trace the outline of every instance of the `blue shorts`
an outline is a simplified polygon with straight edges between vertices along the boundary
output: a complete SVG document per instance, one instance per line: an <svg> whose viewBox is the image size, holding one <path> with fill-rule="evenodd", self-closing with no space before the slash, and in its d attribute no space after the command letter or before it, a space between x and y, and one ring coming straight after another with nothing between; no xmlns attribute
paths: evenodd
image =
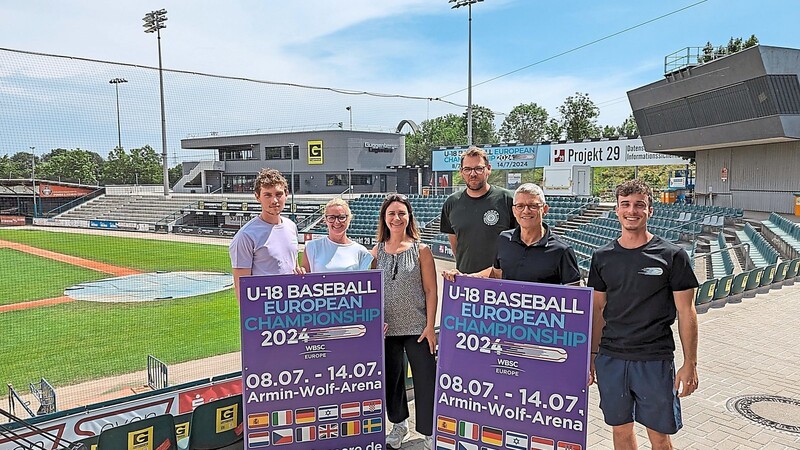
<svg viewBox="0 0 800 450"><path fill-rule="evenodd" d="M634 361L615 358L600 354L595 358L595 368L600 397L600 406L607 424L613 426L623 425L635 421L654 431L665 434L675 434L682 426L680 403L674 385L675 371L674 360L652 361Z"/></svg>

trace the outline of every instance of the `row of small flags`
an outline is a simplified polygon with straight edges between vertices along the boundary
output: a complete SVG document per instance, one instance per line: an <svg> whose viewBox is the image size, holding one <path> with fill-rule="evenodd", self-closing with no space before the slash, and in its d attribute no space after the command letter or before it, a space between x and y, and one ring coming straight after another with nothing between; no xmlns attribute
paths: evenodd
<svg viewBox="0 0 800 450"><path fill-rule="evenodd" d="M276 446L297 443L354 436L365 434L380 433L384 431L383 424L383 417L375 417L337 423L322 424L317 426L305 426L301 427L252 432L248 433L248 448L258 448L272 445Z"/></svg>
<svg viewBox="0 0 800 450"><path fill-rule="evenodd" d="M328 421L360 417L362 415L374 415L383 413L382 400L377 399L360 402L352 402L315 407L302 408L294 410L285 410L248 414L247 420L249 430L298 424L312 423L318 421Z"/></svg>
<svg viewBox="0 0 800 450"><path fill-rule="evenodd" d="M468 439L491 445L502 446L507 449L514 450L569 450L582 450L582 445L563 441L556 442L552 439L536 436L531 436L513 431L505 431L501 429L488 426L482 426L476 423L439 415L437 419L437 425L436 450L493 450L487 447L480 447L476 444L469 442L459 441L441 434L447 434L461 438Z"/></svg>

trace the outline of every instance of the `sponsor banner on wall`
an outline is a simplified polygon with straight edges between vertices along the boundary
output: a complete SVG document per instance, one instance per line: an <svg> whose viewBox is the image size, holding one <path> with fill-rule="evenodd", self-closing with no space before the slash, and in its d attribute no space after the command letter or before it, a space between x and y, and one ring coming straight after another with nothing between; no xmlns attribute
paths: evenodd
<svg viewBox="0 0 800 450"><path fill-rule="evenodd" d="M20 216L2 215L0 218L0 225L5 226L16 226L25 225L25 216Z"/></svg>
<svg viewBox="0 0 800 450"><path fill-rule="evenodd" d="M503 145L495 146L489 145L481 147L487 154L493 170L505 170L509 169L524 170L546 165L546 151L550 145ZM437 150L432 151L432 170L449 172L454 171L459 171L461 155L469 147L459 147L451 149ZM537 161L537 153L544 151L544 160Z"/></svg>
<svg viewBox="0 0 800 450"><path fill-rule="evenodd" d="M320 165L324 164L323 145L323 141L319 140L308 140L307 143L308 156L307 161L308 165Z"/></svg>
<svg viewBox="0 0 800 450"><path fill-rule="evenodd" d="M89 221L84 219L69 219L47 218L33 218L33 224L39 226L57 226L61 227L82 228L90 228Z"/></svg>
<svg viewBox="0 0 800 450"><path fill-rule="evenodd" d="M676 164L681 165L690 164L688 159L666 154L647 152L644 147L641 139L622 139L618 140L602 140L586 142L558 143L550 143L550 166L588 165L594 167L628 166L671 165Z"/></svg>
<svg viewBox="0 0 800 450"><path fill-rule="evenodd" d="M62 197L75 198L84 196L94 191L96 189L58 185L46 183L37 185L38 196L50 198Z"/></svg>
<svg viewBox="0 0 800 450"><path fill-rule="evenodd" d="M56 442L37 431L32 431L22 427L16 427L12 424L5 424L20 436L16 437L10 433L0 435L0 450L16 450L32 448L44 450L62 449L67 443L98 435L106 429L165 414L178 415L182 412L187 412L202 403L232 395L236 395L241 392L241 377L236 377L224 381L142 397L133 401L117 403L109 406L86 409L76 408L73 413L51 420L36 422L36 426L58 438Z"/></svg>

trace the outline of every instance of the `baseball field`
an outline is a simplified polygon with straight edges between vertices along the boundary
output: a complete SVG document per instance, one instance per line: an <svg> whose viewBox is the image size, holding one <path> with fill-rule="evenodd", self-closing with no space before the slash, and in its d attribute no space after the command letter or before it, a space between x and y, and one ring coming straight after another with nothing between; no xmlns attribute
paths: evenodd
<svg viewBox="0 0 800 450"><path fill-rule="evenodd" d="M127 274L182 271L231 272L226 246L125 237L30 230L0 229L0 328L2 334L0 382L24 388L31 382L43 377L56 387L142 370L146 367L147 355L152 354L169 365L239 350L238 308L232 289L193 297L145 302L113 303L74 300L64 294L65 289L80 283L110 278Z"/></svg>

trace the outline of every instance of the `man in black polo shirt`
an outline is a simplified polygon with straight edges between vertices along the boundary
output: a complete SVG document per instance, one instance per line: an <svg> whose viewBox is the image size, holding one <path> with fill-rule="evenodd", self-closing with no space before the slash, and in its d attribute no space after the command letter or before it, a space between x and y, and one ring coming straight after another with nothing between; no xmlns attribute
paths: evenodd
<svg viewBox="0 0 800 450"><path fill-rule="evenodd" d="M698 325L694 301L694 290L698 285L685 250L648 232L647 221L653 210L651 189L639 179L620 184L616 190L616 214L622 226L620 238L596 250L593 255L587 285L594 288L592 339L589 384L597 380L600 396L600 404L606 423L612 426L615 449L636 449L637 445L633 421L645 426L653 449L672 449L670 435L676 433L682 426L679 397L688 396L698 388L697 359ZM678 329L684 357L683 366L675 373L674 355L675 345L671 328L677 316L679 320Z"/></svg>
<svg viewBox="0 0 800 450"><path fill-rule="evenodd" d="M518 187L514 194L513 213L518 224L516 228L501 232L496 241L496 257L493 265L473 274L474 276L554 284L577 284L580 280L580 274L574 250L552 232L543 221L543 217L549 210L542 188L532 183L525 183ZM444 277L452 281L454 276L460 273L457 269L443 272Z"/></svg>
<svg viewBox="0 0 800 450"><path fill-rule="evenodd" d="M448 235L458 270L465 273L477 272L493 264L495 256L495 241L499 233L512 228L516 225L512 211L513 197L509 191L501 187L490 185L488 181L491 171L487 153L478 147L472 146L461 156L461 166L460 170L467 188L448 197L442 208L440 231Z"/></svg>

